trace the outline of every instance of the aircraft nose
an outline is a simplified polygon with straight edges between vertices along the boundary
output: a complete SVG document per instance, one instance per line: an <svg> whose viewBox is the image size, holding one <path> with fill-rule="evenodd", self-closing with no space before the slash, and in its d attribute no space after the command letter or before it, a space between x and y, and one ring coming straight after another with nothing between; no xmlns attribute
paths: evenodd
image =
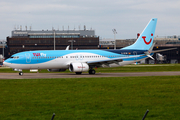
<svg viewBox="0 0 180 120"><path fill-rule="evenodd" d="M11 60L7 59L3 62L4 67L5 66L10 67L12 66Z"/></svg>
<svg viewBox="0 0 180 120"><path fill-rule="evenodd" d="M4 60L3 65L7 65L7 62L5 61Z"/></svg>
<svg viewBox="0 0 180 120"><path fill-rule="evenodd" d="M6 59L3 63L3 65L8 66L8 65L9 61L8 63Z"/></svg>

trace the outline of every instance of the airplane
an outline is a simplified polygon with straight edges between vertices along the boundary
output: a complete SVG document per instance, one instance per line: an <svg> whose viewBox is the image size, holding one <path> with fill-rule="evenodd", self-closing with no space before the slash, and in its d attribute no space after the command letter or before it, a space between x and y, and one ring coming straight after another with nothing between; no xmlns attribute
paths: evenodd
<svg viewBox="0 0 180 120"><path fill-rule="evenodd" d="M17 53L13 55L2 63L7 66L8 66L14 70L19 71L19 75L23 75L23 74L22 70L27 69L46 69L51 72L60 71L58 72L64 71L68 68L71 72L75 72L77 74L82 74L82 72L89 72L89 74L95 74L96 72L94 68L103 67L115 67L122 66L134 63L145 59L148 58L155 59L151 56L156 52L158 52L175 49L177 48L172 48L168 49L153 51L153 48L155 44L153 41L155 33L157 18L152 18L147 25L134 44L131 45L123 48L114 50L115 49L95 50L69 50L69 46L64 50L47 50L29 51Z"/></svg>

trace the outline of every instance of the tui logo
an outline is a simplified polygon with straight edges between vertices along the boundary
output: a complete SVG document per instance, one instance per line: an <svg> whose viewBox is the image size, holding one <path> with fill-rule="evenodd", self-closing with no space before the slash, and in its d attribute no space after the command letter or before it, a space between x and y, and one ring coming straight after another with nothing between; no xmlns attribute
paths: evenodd
<svg viewBox="0 0 180 120"><path fill-rule="evenodd" d="M37 56L46 57L46 54L42 53L33 53L33 55L39 57Z"/></svg>
<svg viewBox="0 0 180 120"><path fill-rule="evenodd" d="M146 36L142 36L143 40L144 40L145 44L149 45L151 43L152 39L152 37L149 41L148 43L145 39L146 39ZM150 35L153 36L153 34Z"/></svg>

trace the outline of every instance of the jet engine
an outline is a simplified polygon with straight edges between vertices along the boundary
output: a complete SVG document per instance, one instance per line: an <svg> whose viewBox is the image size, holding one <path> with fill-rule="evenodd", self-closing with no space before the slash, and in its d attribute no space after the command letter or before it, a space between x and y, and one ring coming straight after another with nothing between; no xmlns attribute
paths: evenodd
<svg viewBox="0 0 180 120"><path fill-rule="evenodd" d="M66 71L66 69L46 69L50 72L61 72Z"/></svg>
<svg viewBox="0 0 180 120"><path fill-rule="evenodd" d="M69 67L69 70L72 72L85 72L89 70L89 65L86 63L71 63Z"/></svg>

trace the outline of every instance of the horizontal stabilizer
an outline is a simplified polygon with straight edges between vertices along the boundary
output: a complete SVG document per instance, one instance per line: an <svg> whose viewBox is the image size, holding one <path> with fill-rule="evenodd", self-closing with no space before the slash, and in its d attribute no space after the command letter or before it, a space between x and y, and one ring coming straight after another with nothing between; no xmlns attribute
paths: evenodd
<svg viewBox="0 0 180 120"><path fill-rule="evenodd" d="M178 48L168 48L170 49L166 49L160 50L152 51L152 53L162 52L165 51L177 49Z"/></svg>
<svg viewBox="0 0 180 120"><path fill-rule="evenodd" d="M150 55L146 55L153 60L156 60Z"/></svg>

